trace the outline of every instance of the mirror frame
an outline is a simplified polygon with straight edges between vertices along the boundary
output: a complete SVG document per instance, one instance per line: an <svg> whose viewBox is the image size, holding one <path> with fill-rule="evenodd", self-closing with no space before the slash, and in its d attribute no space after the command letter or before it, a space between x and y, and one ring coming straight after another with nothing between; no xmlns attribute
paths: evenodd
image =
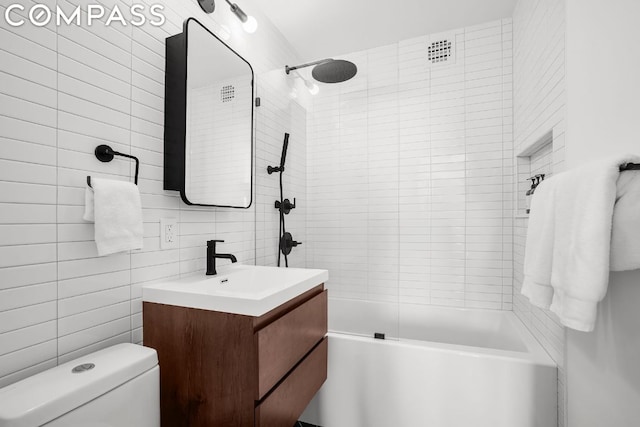
<svg viewBox="0 0 640 427"><path fill-rule="evenodd" d="M255 74L251 64L195 18L191 17L185 20L183 24L183 32L166 38L165 75L164 152L164 189L179 191L182 199L187 205L247 209L251 207L253 201L254 181L254 131ZM189 201L185 192L186 160L187 89L188 26L191 21L200 26L225 47L247 64L251 72L251 116L250 183L250 198L247 206L236 206L194 203Z"/></svg>

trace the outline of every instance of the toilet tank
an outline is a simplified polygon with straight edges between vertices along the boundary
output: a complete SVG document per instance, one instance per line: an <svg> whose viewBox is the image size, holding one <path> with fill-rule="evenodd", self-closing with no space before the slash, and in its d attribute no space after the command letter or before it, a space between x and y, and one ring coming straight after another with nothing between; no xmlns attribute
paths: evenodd
<svg viewBox="0 0 640 427"><path fill-rule="evenodd" d="M159 391L159 371L157 355L153 349L132 344L120 344L82 357L0 389L0 427L160 427Z"/></svg>

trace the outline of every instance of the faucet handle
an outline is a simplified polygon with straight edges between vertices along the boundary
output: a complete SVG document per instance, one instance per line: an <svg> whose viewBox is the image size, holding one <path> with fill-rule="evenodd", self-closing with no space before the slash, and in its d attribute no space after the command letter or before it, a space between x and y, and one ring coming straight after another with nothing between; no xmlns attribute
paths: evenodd
<svg viewBox="0 0 640 427"><path fill-rule="evenodd" d="M225 241L223 240L215 239L213 240L208 240L207 242L207 246L215 246L216 243L222 243Z"/></svg>

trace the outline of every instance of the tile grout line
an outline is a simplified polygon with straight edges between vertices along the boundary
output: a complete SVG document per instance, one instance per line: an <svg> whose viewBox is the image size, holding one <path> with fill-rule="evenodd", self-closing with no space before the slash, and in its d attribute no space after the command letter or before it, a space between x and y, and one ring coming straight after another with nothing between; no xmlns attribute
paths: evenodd
<svg viewBox="0 0 640 427"><path fill-rule="evenodd" d="M59 251L59 223L58 213L60 172L58 167L59 163L59 134L60 112L58 108L60 95L59 86L59 68L58 27L56 26L55 34L56 40L56 96L56 160L55 164L56 170L56 206L55 210L56 230L56 365L58 365L60 356L59 339L59 325L60 321L59 312L59 307L60 301L59 297L60 293L59 270L59 260L60 256ZM58 0L56 0L56 7L58 4Z"/></svg>
<svg viewBox="0 0 640 427"><path fill-rule="evenodd" d="M129 48L130 68L129 105L130 103L129 126L129 152L132 156L133 147L132 136L133 130L132 128L133 114L133 55L134 31L136 27L132 27L130 31L130 44ZM129 250L129 302L129 342L133 342L133 324L132 301L132 279L133 251ZM129 165L129 180L131 180L131 175L132 165ZM144 217L143 222L144 224Z"/></svg>

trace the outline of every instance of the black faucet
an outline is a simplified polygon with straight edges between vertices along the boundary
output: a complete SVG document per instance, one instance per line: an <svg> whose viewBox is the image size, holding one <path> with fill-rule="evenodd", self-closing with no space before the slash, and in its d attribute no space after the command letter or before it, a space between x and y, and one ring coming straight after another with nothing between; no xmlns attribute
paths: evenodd
<svg viewBox="0 0 640 427"><path fill-rule="evenodd" d="M236 263L237 261L236 257L232 254L220 254L216 253L216 243L218 242L222 243L225 240L208 240L207 243L207 268L206 275L217 275L216 266L216 258L226 259L230 259L232 263Z"/></svg>

